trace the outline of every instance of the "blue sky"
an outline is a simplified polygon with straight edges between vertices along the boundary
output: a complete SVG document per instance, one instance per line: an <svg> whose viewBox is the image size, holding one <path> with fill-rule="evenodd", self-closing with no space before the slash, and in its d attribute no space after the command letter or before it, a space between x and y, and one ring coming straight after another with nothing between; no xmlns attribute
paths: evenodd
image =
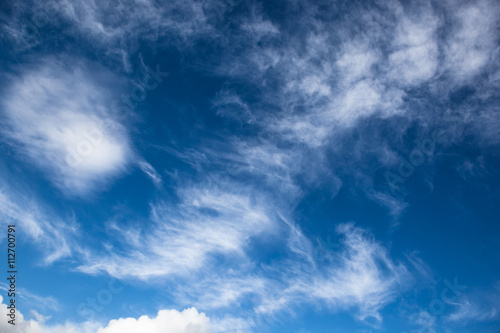
<svg viewBox="0 0 500 333"><path fill-rule="evenodd" d="M500 332L500 228L498 223L500 195L499 28L500 7L496 1L254 1L234 0L110 1L3 1L0 14L0 152L0 219L7 235L7 224L16 224L18 276L18 331L27 333L152 332L172 333L329 332ZM0 332L15 332L5 319L8 285L2 281ZM7 248L7 237L0 237L0 246Z"/></svg>

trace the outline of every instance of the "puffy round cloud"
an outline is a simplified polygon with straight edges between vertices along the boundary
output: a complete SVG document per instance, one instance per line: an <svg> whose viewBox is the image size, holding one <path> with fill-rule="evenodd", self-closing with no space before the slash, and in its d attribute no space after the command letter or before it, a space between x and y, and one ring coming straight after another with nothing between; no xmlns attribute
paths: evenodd
<svg viewBox="0 0 500 333"><path fill-rule="evenodd" d="M44 333L133 333L207 333L212 332L210 325L210 320L204 313L200 313L194 308L185 309L181 312L174 310L160 310L155 318L150 318L147 316L142 316L138 319L132 318L121 318L117 320L111 320L106 327L100 327L99 323L90 321L81 323L77 323L67 322L62 325L51 325L44 322L50 317L45 317L32 310L32 314L33 318L26 321L21 312L16 307L16 313L15 326L8 323L7 320L0 320L0 332ZM0 316L8 319L7 315L9 311L6 304L3 303L3 297L0 295ZM6 299L6 303L10 301Z"/></svg>
<svg viewBox="0 0 500 333"><path fill-rule="evenodd" d="M142 316L138 319L132 318L119 319L110 321L108 326L104 328L100 328L96 333L206 333L210 332L209 324L210 320L204 313L200 313L194 308L189 308L180 312L176 310L160 310L156 318L150 318L147 316Z"/></svg>

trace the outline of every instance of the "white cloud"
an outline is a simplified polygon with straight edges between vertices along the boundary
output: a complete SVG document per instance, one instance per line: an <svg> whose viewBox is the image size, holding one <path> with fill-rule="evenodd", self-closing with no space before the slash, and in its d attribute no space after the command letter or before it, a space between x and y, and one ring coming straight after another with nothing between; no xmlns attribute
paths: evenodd
<svg viewBox="0 0 500 333"><path fill-rule="evenodd" d="M438 56L437 29L440 23L433 13L425 13L420 17L413 19L404 16L399 23L398 28L397 35L394 42L395 51L389 56L389 77L394 80L398 81L404 85L412 85L419 84L426 80L430 79L436 73L438 66Z"/></svg>
<svg viewBox="0 0 500 333"><path fill-rule="evenodd" d="M50 27L59 27L64 26L65 33L92 47L95 51L105 58L105 62L120 66L127 72L132 72L132 53L137 49L139 41L158 45L163 40L168 39L180 47L191 43L190 38L209 33L215 33L212 27L207 21L209 15L204 9L205 4L198 1L175 1L159 4L149 0L140 1L128 0L123 0L110 3L97 3L87 0L80 1L70 0L50 0L42 4L36 1L30 1L16 4L13 9L13 19L5 23L5 27L14 43L18 52L22 53L44 42L46 36L40 33L35 36L26 33L22 23L24 17L28 17L32 26L41 30Z"/></svg>
<svg viewBox="0 0 500 333"><path fill-rule="evenodd" d="M208 309L220 309L224 310L239 304L244 300L246 296L257 294L262 295L269 289L269 285L272 281L264 277L249 275L239 274L235 272L237 274L226 274L223 276L212 275L206 274L202 280L194 282L189 290L179 290L176 294L176 298L180 300L184 303L194 302L197 307Z"/></svg>
<svg viewBox="0 0 500 333"><path fill-rule="evenodd" d="M150 318L147 316L142 316L138 319L132 318L121 318L117 320L111 320L106 328L100 328L96 333L207 333L211 332L209 318L203 313L199 313L194 307L180 312L176 310L160 310L155 318Z"/></svg>
<svg viewBox="0 0 500 333"><path fill-rule="evenodd" d="M326 276L313 278L310 286L305 287L313 296L324 300L329 304L339 307L357 307L359 312L358 317L362 320L373 318L379 323L382 319L378 311L396 298L397 294L406 287L408 276L407 270L402 264L394 263L385 248L375 241L363 229L357 228L350 224L338 225L337 230L344 238L345 250L338 255L336 262L339 266L333 265L327 269Z"/></svg>
<svg viewBox="0 0 500 333"><path fill-rule="evenodd" d="M19 77L12 78L10 88L2 92L3 97L2 106L4 113L4 125L2 133L14 146L21 156L27 156L29 162L42 169L54 184L66 193L81 195L96 189L97 185L102 185L122 171L128 162L131 152L126 132L119 122L112 118L108 109L110 95L89 76L88 70L76 63L69 66L53 60L47 60L37 69L25 69Z"/></svg>
<svg viewBox="0 0 500 333"><path fill-rule="evenodd" d="M158 173L152 166L151 164L144 160L143 161L139 161L138 164L141 170L148 176L149 176L155 185L158 186L162 183L162 178Z"/></svg>
<svg viewBox="0 0 500 333"><path fill-rule="evenodd" d="M214 332L235 333L246 333L253 332L252 327L249 323L247 319L240 318L228 316L225 316L221 318L216 318L211 320L212 326Z"/></svg>
<svg viewBox="0 0 500 333"><path fill-rule="evenodd" d="M412 314L409 318L411 324L420 327L419 331L425 330L425 332L430 333L435 333L435 327L436 317L432 315L428 312L423 310L419 310L419 311Z"/></svg>
<svg viewBox="0 0 500 333"><path fill-rule="evenodd" d="M18 288L18 298L22 298L23 306L28 306L36 308L43 310L57 310L60 306L59 302L55 298L51 296L45 297L34 294L27 290L23 288ZM0 289L7 291L9 290L9 285L6 283L0 282Z"/></svg>
<svg viewBox="0 0 500 333"><path fill-rule="evenodd" d="M68 221L64 222L55 216L46 214L38 205L34 200L23 196L19 196L12 191L6 191L5 188L0 188L0 215L4 224L13 224L18 227L16 231L24 233L40 247L45 256L43 262L48 264L70 255L71 251L67 238L70 235L74 233L76 225Z"/></svg>
<svg viewBox="0 0 500 333"><path fill-rule="evenodd" d="M343 74L343 82L349 84L363 78L369 77L373 76L371 67L379 61L379 55L377 51L370 47L368 43L363 41L357 42L346 42L342 45L343 51L336 63L336 64Z"/></svg>
<svg viewBox="0 0 500 333"><path fill-rule="evenodd" d="M402 200L395 197L382 192L377 192L372 190L367 193L369 198L383 206L385 206L393 217L399 217L404 211L408 207L407 203Z"/></svg>
<svg viewBox="0 0 500 333"><path fill-rule="evenodd" d="M129 232L125 226L116 226L114 230L115 234L110 234L110 239L114 239L127 246L125 254L109 253L88 255L88 261L80 266L79 270L92 274L105 272L117 278L130 277L145 279L168 275L182 275L191 274L202 267L209 267L214 255L238 256L240 261L245 258L245 247L250 238L273 229L274 222L263 198L257 199L247 189L229 190L229 184L223 185L221 181L218 186L210 185L203 187L189 187L179 191L179 202L175 204L160 203L152 206L151 217L152 223L141 231ZM140 244L136 241L140 236L144 240Z"/></svg>
<svg viewBox="0 0 500 333"><path fill-rule="evenodd" d="M403 213L406 203L401 199L377 192L373 187L373 170L345 167L345 154L360 157L355 161L366 165L366 155L377 153L377 162L383 164L386 158L379 153L381 141L388 139L385 156L394 155L394 142L400 141L407 126L393 125L394 136L368 142L341 140L346 136L358 131L364 121L388 120L385 124L401 119L408 121L418 118L424 123L439 125L439 111L426 113L414 107L426 99L415 91L430 92L429 100L438 99L446 105L449 86L453 86L456 78L469 77L486 66L493 66L498 53L495 31L498 7L488 1L462 6L445 2L442 9L427 2L411 5L394 1L382 6L382 11L376 8L347 10L343 19L329 21L316 18L320 9L310 2L299 16L293 18L295 28L292 33L280 28L280 35L267 35L269 42L256 44L238 35L229 41L244 46L244 53L229 49L217 73L237 78L259 91L258 104L246 100L244 90L239 96L237 88L230 90L226 86L215 104L215 111L238 122L242 119L266 141L259 150L275 146L275 150L295 158L284 162L283 170L291 170L292 185L299 178L317 174L316 179L321 179L326 169L331 174L344 171L364 185L369 198L388 208L395 218ZM483 115L473 114L480 136L498 137L497 115L485 105ZM333 158L325 158L337 144L352 145ZM297 163L297 159L308 154L316 156L315 163ZM284 173L268 168L268 178L278 180ZM492 73L487 86L497 85ZM266 19L273 24L271 19L258 17L259 23ZM325 161L332 164L325 167Z"/></svg>
<svg viewBox="0 0 500 333"><path fill-rule="evenodd" d="M451 71L451 75L460 80L468 79L477 74L489 63L493 63L493 57L498 58L497 44L498 26L498 17L500 14L500 7L493 1L479 1L455 7L453 13L453 30L446 46L446 66Z"/></svg>
<svg viewBox="0 0 500 333"><path fill-rule="evenodd" d="M145 333L210 333L214 332L211 327L210 319L204 313L200 313L194 308L186 309L182 311L172 310L160 310L155 318L151 318L145 315L137 319L133 318L121 318L116 320L112 320L104 327L96 322L85 322L81 323L67 322L61 325L53 325L45 323L49 318L32 311L32 319L26 320L17 306L16 313L15 327L7 322L9 310L4 302L3 297L0 295L0 314L4 320L0 320L0 332L7 332L38 333ZM218 330L215 332L230 332L228 331Z"/></svg>
<svg viewBox="0 0 500 333"><path fill-rule="evenodd" d="M300 269L289 276L284 280L285 288L275 292L270 292L269 296L265 296L261 305L257 307L257 311L270 315L298 302L317 303L319 300L335 311L356 308L357 312L356 316L361 320L366 321L374 320L378 324L383 320L378 311L394 300L400 292L406 288L409 282L409 275L404 265L394 262L390 257L386 249L373 239L366 231L351 224L342 224L337 227L337 231L344 239L340 242L344 245L338 251L330 253L332 258L326 265L308 265L306 261L301 263L296 262Z"/></svg>
<svg viewBox="0 0 500 333"><path fill-rule="evenodd" d="M0 295L0 314L4 320L0 320L0 331L5 332L39 333L95 333L99 326L97 323L90 322L86 322L78 324L68 322L61 325L49 325L44 322L49 318L40 315L36 312L32 312L34 319L25 320L24 316L19 310L19 304L16 309L15 327L7 322L8 316L10 312L6 304L3 303L4 299ZM4 301L8 302L9 298Z"/></svg>
<svg viewBox="0 0 500 333"><path fill-rule="evenodd" d="M241 40L223 40L244 54L226 54L218 73L234 75L250 86L261 88L258 105L252 105L234 91L222 92L213 106L218 114L250 124L258 132L259 140L250 141L227 140L232 149L229 154L205 147L174 153L199 172L219 157L232 164L231 176L251 176L283 195L283 201L293 202L301 193L296 177L300 176L323 180L329 173L324 163L323 153L332 146L331 138L347 129L353 129L364 119L371 117L387 118L396 115L408 115L408 109L402 107L406 88L431 80L439 70L438 60L441 56L436 34L440 21L426 11L420 16L410 18L394 9L395 21L387 25L375 21L365 22L368 13L360 14L367 31L357 32L353 42L353 31L317 20L297 23L298 30L307 26L305 36L285 36L281 43L267 42L285 35L270 21L259 16L241 25ZM254 302L254 310L265 315L283 312L297 304L321 303L335 310L354 310L359 319L381 321L380 310L394 299L407 282L406 268L392 259L386 249L363 230L350 225L341 225L337 230L344 238L342 248L328 257L330 261L325 266L314 262L312 244L297 225L288 222L284 238L290 255L274 267L262 269L262 275L251 275L241 267L256 267L248 260L246 251L252 239L277 228L274 213L279 205L261 192L219 179L221 172L212 181L221 183L186 186L179 191L178 202L152 204L149 224L137 228L116 224L108 230L110 239L123 246L125 251L87 251L79 270L91 274L106 273L115 277L147 279L175 274L198 282L200 271L211 277L220 273L214 269L216 258L223 256L231 274L192 285L184 301L188 303L196 300L205 307L228 308L236 305L247 295ZM72 81L75 72L63 70L61 74L56 67L26 73L16 86L21 88L6 97L6 106L23 112L7 112L7 120L12 129L5 132L34 163L45 170L54 182L67 192L86 192L121 172L128 162L130 153L128 138L118 121L108 118L116 130L92 137L100 143L95 152L72 169L67 168L63 157L99 125L100 119L106 119L105 100L101 90L92 86L90 77L78 73L79 82ZM79 32L109 49L107 57L123 59L125 69L130 70L129 51L140 34L151 40L158 31L173 35L189 45L193 35L206 33L216 41L221 36L208 25L201 3L188 2L184 5L175 2L165 10L159 10L153 2L142 1L134 11L129 11L126 1L117 6L96 4L90 1L66 1L60 10ZM458 12L457 19L462 25L446 45L447 67L457 74L463 65L463 75L470 76L480 71L489 61L483 54L491 51L491 36L480 37L481 31L491 35L492 17L490 13L483 28L476 26L484 9L479 6L470 19ZM192 309L190 313L170 310L160 311L157 317L128 318L112 321L102 332L120 331L146 325L152 330L162 326L166 318L179 318L181 329L187 329L185 318L197 320L202 316ZM396 216L405 210L405 203L377 191L365 190L368 197L385 206ZM138 165L157 185L162 178L147 161ZM35 237L43 234L43 229L28 217L19 218ZM235 325L242 329L247 328L240 318L228 318L222 326ZM371 149L354 143L349 153L359 155ZM4 199L3 209L13 217L17 208ZM37 110L41 104L47 109ZM335 166L343 163L341 157Z"/></svg>
<svg viewBox="0 0 500 333"><path fill-rule="evenodd" d="M213 103L213 107L216 111L217 115L229 118L235 120L239 122L253 123L256 121L255 117L249 109L249 106L243 101L239 95L232 91L227 89L223 88L217 95L212 102Z"/></svg>
<svg viewBox="0 0 500 333"><path fill-rule="evenodd" d="M483 304L472 303L468 300L457 303L458 307L455 311L446 317L447 321L456 322L463 324L472 321L486 321L493 320L499 316L498 308L493 307Z"/></svg>
<svg viewBox="0 0 500 333"><path fill-rule="evenodd" d="M333 311L347 311L363 321L378 325L383 321L379 311L393 301L412 283L411 276L405 266L391 259L387 250L366 231L351 224L338 225L337 231L342 238L338 249L328 249L329 254L327 262L316 262L312 255L311 243L297 228L288 230L287 235L289 240L286 244L291 255L264 266L260 269L246 272L230 270L225 274L205 275L203 281L191 281L189 291L179 291L175 297L184 303L193 302L199 307L210 309L223 309L238 316L245 312L244 320L249 328L265 321L273 322L275 316L292 315L296 306L303 304L320 304ZM251 300L253 310L240 309L242 300Z"/></svg>
<svg viewBox="0 0 500 333"><path fill-rule="evenodd" d="M485 321L494 321L500 319L500 282L496 282L494 286L488 290L477 290L465 291L463 295L459 295L452 305L454 305L454 311L445 317L446 321L462 325L465 325L472 322Z"/></svg>

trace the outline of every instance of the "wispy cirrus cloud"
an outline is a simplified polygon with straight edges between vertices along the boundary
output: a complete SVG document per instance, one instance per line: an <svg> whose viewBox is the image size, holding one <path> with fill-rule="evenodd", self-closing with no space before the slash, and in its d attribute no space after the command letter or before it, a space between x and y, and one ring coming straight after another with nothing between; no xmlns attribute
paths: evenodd
<svg viewBox="0 0 500 333"><path fill-rule="evenodd" d="M27 290L23 288L19 288L19 297L22 298L24 303L28 304L32 307L38 308L40 310L45 310L49 309L52 310L56 310L60 305L58 301L54 297L50 296L46 297L34 294ZM9 284L1 282L0 284L0 288L6 292L9 290Z"/></svg>
<svg viewBox="0 0 500 333"><path fill-rule="evenodd" d="M342 224L337 227L337 231L342 237L342 246L338 252L332 253L332 259L325 265L316 267L302 263L300 274L293 274L284 280L286 287L278 293L274 293L274 298L267 298L256 310L266 313L272 313L298 301L305 302L320 302L336 311L348 309L356 309L358 319L365 321L373 320L379 324L383 321L378 311L395 299L399 293L406 289L411 280L408 271L404 265L393 261L384 247L374 240L366 231L351 224Z"/></svg>
<svg viewBox="0 0 500 333"><path fill-rule="evenodd" d="M104 272L114 277L123 278L127 277L144 279L172 275L185 275L214 264L214 256L218 255L235 256L241 259L245 258L245 247L250 238L274 228L274 222L263 199L259 199L243 188L238 191L216 185L209 185L205 188L189 187L179 190L179 201L175 204L163 203L153 204L151 211L151 223L140 231L145 242L137 243L137 232L130 232L123 226L116 225L110 237L127 246L124 256L113 253L100 253L98 261L89 253L88 259L78 269L83 272L93 274Z"/></svg>
<svg viewBox="0 0 500 333"><path fill-rule="evenodd" d="M368 232L351 224L338 225L337 231L342 238L338 251L332 251L327 262L320 263L313 260L311 242L299 231L289 230L287 236L290 241L286 242L289 256L258 268L251 266L251 272L230 270L225 273L205 274L205 278L200 281L190 281L190 291L178 291L173 294L184 303L194 303L197 307L219 312L223 311L234 319L241 315L242 310L247 317L238 317L250 327L267 322L272 322L285 314L289 315L293 313L295 308L305 304L320 305L333 312L349 311L362 321L378 326L383 322L379 311L392 302L412 284L412 275L406 265L393 260L385 248L371 237ZM251 300L251 308L239 309L243 300Z"/></svg>
<svg viewBox="0 0 500 333"><path fill-rule="evenodd" d="M483 290L478 290L465 292L464 296L452 303L455 307L453 312L446 316L446 321L457 325L464 326L471 323L485 321L485 322L498 320L500 316L498 296L500 295L500 282L497 282L494 286L487 291Z"/></svg>
<svg viewBox="0 0 500 333"><path fill-rule="evenodd" d="M392 3L360 9L355 3L348 7L342 18L333 20L317 18L327 16L313 3L301 9L300 17L293 16L295 12L292 3L287 7L294 19L292 29L288 20L280 21L279 28L268 34L260 36L256 44L253 34L244 40L240 34L228 35L228 40L242 48L231 48L215 73L229 77L236 77L259 92L258 101L245 99L245 91L239 91L238 85L226 85L215 100L214 108L220 116L239 122L245 128L251 128L267 138L266 145L273 146L289 155L312 155L316 158L313 169L306 167L294 175L311 177L315 172L320 176L327 170L341 180L345 177L354 179L365 188L361 193L378 203L391 209L394 216L399 216L405 205L404 198L373 189L374 182L366 180L376 177L372 169L362 169L369 156L371 166L386 166L397 154L397 149L413 121L425 127L447 128L449 124L442 120L450 94L464 84L463 76L474 82L483 107L468 111L458 105L457 125L461 131L449 130L459 141L468 125L474 137L481 141L495 142L498 137L497 116L492 98L496 94L490 89L483 88L498 85L497 44L493 31L497 31L497 23L492 18L499 8L489 1L466 5L445 3L440 7L427 2L416 4ZM391 128L384 140L363 141L364 137ZM444 106L433 111L416 112L432 101L440 101ZM275 18L258 15L253 17L256 24L275 24ZM479 14L489 9L484 21L478 22ZM458 69L460 61L467 61L464 71ZM491 77L485 81L479 75L489 73Z"/></svg>
<svg viewBox="0 0 500 333"><path fill-rule="evenodd" d="M69 239L75 232L77 228L76 222L64 221L53 215L48 215L38 204L36 200L19 195L13 191L7 190L4 188L0 190L0 215L4 223L17 225L19 231L25 234L41 249L44 255L43 262L49 264L61 259L69 256L72 252L69 243Z"/></svg>
<svg viewBox="0 0 500 333"><path fill-rule="evenodd" d="M151 164L144 160L138 162L139 167L147 176L151 178L152 182L157 186L159 186L162 182L162 177L158 173L153 167Z"/></svg>
<svg viewBox="0 0 500 333"><path fill-rule="evenodd" d="M498 73L498 65L495 65L494 59L498 59L499 55L497 49L498 21L497 17L500 12L498 5L491 1L479 1L475 3L465 3L461 5L453 6L455 10L452 13L452 18L454 23L450 37L447 41L446 46L446 67L455 78L459 81L470 80L487 66L490 70L495 69Z"/></svg>
<svg viewBox="0 0 500 333"><path fill-rule="evenodd" d="M225 18L220 16L220 11L228 10L229 4L219 6L215 3L203 3L196 1L177 1L159 4L149 0L137 2L132 0L122 0L112 3L103 3L97 4L91 1L68 1L52 0L41 4L36 1L12 4L10 11L11 19L4 21L2 25L14 47L13 53L21 56L36 46L51 41L42 31L49 28L56 29L64 27L66 34L71 36L92 47L102 61L125 72L133 72L134 53L138 50L140 42L145 42L155 46L162 44L174 43L178 46L189 46L196 37L217 34L212 26Z"/></svg>

